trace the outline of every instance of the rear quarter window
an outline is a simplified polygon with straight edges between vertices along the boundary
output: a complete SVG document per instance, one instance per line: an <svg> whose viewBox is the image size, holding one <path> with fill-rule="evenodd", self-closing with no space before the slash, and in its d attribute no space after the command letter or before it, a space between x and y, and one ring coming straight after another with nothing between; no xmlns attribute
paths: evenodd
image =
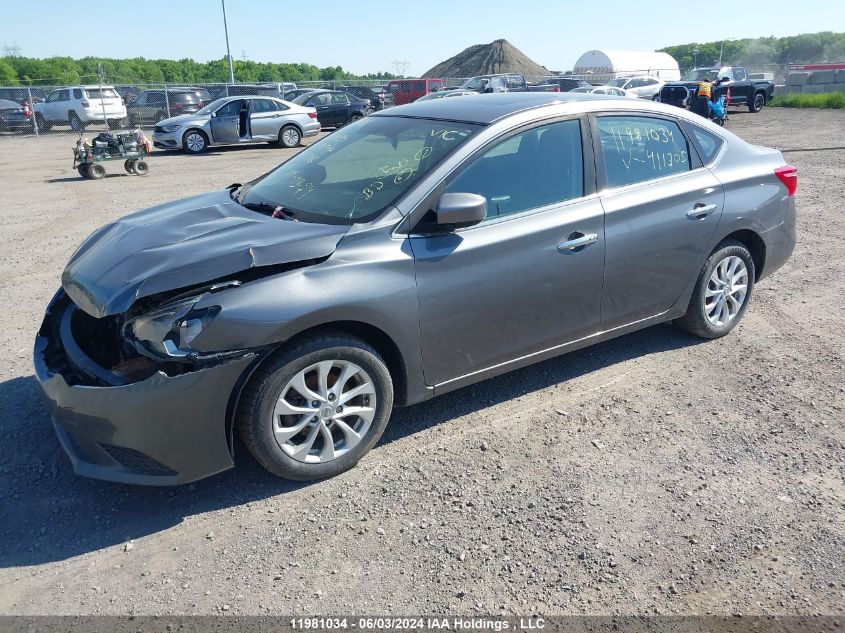
<svg viewBox="0 0 845 633"><path fill-rule="evenodd" d="M709 164L715 159L725 142L722 138L692 123L685 122L684 125L701 159L704 164Z"/></svg>

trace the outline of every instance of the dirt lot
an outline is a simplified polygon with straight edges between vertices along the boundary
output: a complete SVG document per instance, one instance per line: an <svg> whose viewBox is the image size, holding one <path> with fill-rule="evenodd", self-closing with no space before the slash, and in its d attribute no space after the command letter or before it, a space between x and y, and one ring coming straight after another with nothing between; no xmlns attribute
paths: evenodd
<svg viewBox="0 0 845 633"><path fill-rule="evenodd" d="M396 413L382 442L356 469L331 480L305 486L281 482L264 473L240 445L236 447L237 469L177 490L129 487L76 478L53 436L32 376L31 345L43 311L75 246L93 229L132 210L255 177L291 153L266 146L215 151L206 156L155 155L148 178L124 175L118 163L105 181L83 181L70 169L72 136L39 139L0 137L0 298L0 433L0 613L39 614L541 613L625 613L805 614L845 612L845 343L845 112L766 109L761 115L737 113L727 125L750 141L792 150L786 157L799 168L799 245L789 264L760 285L741 325L726 339L701 343L668 326L654 327L456 392Z"/></svg>

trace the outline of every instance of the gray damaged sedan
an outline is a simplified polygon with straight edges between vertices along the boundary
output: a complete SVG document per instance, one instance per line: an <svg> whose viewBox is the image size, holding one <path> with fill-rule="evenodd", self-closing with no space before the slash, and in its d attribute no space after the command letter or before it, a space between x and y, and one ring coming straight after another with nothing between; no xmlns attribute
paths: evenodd
<svg viewBox="0 0 845 633"><path fill-rule="evenodd" d="M265 142L277 143L285 148L293 148L301 144L302 138L317 135L321 129L315 109L270 97L254 96L239 96L217 99L195 113L182 115L162 120L156 124L152 136L153 145L160 149L181 149L188 153L202 153L213 145Z"/></svg>
<svg viewBox="0 0 845 633"><path fill-rule="evenodd" d="M411 405L480 380L669 319L696 336L715 339L732 331L749 307L755 285L785 263L794 248L796 172L776 150L752 145L693 114L653 102L558 93L506 93L429 101L381 111L328 136L255 181L134 213L91 234L70 260L35 341L35 368L59 439L80 475L144 484L180 484L232 468L234 432L265 468L281 477L304 480L331 476L350 468L372 448L385 429L394 406Z"/></svg>

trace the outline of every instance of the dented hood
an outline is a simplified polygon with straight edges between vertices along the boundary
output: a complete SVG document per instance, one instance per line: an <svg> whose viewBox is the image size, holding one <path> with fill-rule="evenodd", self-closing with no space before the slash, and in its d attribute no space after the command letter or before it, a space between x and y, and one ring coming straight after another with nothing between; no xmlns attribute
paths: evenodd
<svg viewBox="0 0 845 633"><path fill-rule="evenodd" d="M257 267L289 263L329 256L349 226L316 224L277 219L247 209L232 201L228 189L158 206L132 214L94 232L73 255L62 275L62 287L77 305L92 316L99 317L124 312L139 298L198 284Z"/></svg>

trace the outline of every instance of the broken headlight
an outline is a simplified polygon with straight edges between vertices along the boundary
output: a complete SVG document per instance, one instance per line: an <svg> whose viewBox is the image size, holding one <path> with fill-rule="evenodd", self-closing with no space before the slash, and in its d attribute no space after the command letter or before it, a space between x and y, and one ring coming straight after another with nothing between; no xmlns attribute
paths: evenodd
<svg viewBox="0 0 845 633"><path fill-rule="evenodd" d="M169 304L128 321L126 327L136 339L151 351L159 356L184 357L194 352L189 345L208 325L220 310L219 305L194 309L194 305L203 297L195 296Z"/></svg>

